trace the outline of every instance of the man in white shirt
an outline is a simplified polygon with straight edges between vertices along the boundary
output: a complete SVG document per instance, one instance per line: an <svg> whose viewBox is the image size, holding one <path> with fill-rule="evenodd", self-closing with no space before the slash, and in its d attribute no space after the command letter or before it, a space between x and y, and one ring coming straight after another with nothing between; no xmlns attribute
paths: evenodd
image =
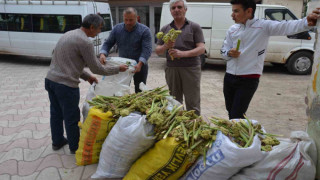
<svg viewBox="0 0 320 180"><path fill-rule="evenodd" d="M231 26L227 32L221 52L222 57L227 61L227 68L224 80L224 86L223 88L225 99L226 108L229 115L229 119L243 118L249 106L249 104L259 84L259 79L262 74L264 64L265 54L269 38L271 36L290 35L305 31L316 25L317 20L319 17L319 7L315 10L307 17L299 20L283 21L276 21L260 19L255 19L254 16L256 5L255 0L231 0L232 8L232 17L236 24ZM238 50L236 49L238 40L241 42Z"/></svg>

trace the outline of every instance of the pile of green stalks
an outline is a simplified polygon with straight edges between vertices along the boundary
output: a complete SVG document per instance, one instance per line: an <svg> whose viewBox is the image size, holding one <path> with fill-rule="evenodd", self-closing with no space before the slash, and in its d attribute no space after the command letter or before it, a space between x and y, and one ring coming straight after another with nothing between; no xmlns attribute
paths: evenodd
<svg viewBox="0 0 320 180"><path fill-rule="evenodd" d="M153 102L162 102L166 101L166 97L169 96L169 90L164 89L165 86L164 86L152 90L140 92L135 94L130 94L119 97L115 96L105 96L99 95L95 97L90 101L88 101L89 105L98 109L100 109L104 112L111 111L113 115L114 118L117 119L121 116L123 117L127 116L131 113L137 111L135 112L140 112L143 114L147 114L147 111L150 109Z"/></svg>
<svg viewBox="0 0 320 180"><path fill-rule="evenodd" d="M166 97L169 96L169 91L164 89L165 86L151 90L140 92L141 93L127 95L120 97L108 97L99 95L88 102L90 106L100 109L104 112L111 111L115 120L121 116L124 117L135 111L139 112L147 116L147 121L153 125L154 125L154 135L155 139L160 140L169 137L174 137L177 142L182 143L186 143L187 147L186 151L191 162L194 162L200 154L206 154L207 150L211 147L216 138L217 128L210 127L208 123L203 120L201 116L196 115L194 111L188 111L182 110L182 106L175 106L170 112L168 109L168 101Z"/></svg>
<svg viewBox="0 0 320 180"><path fill-rule="evenodd" d="M245 148L249 147L252 143L255 136L255 135L259 135L258 136L261 141L261 150L264 151L270 151L272 150L272 146L278 145L280 144L279 140L276 139L276 136L280 136L281 135L277 135L266 133L262 130L261 124L258 123L254 124L248 118L244 119L232 120L228 120L220 118L213 117L209 119L223 134L227 136L240 147Z"/></svg>
<svg viewBox="0 0 320 180"><path fill-rule="evenodd" d="M238 121L232 120L233 121L214 117L210 118L211 123L205 122L202 117L197 115L193 110L190 111L182 110L182 106L175 106L170 112L168 109L168 103L167 96L169 96L169 91L163 88L166 86L164 86L152 90L140 92L141 93L127 95L120 97L114 97L98 96L87 102L92 106L105 112L112 111L114 119L118 119L120 116L124 117L135 111L147 116L147 121L153 125L154 125L154 138L158 140L165 139L172 136L178 142L187 144L186 152L189 158L190 162L194 162L199 155L203 155L205 161L206 154L213 144L216 139L217 131L221 131L240 147L244 148L248 147L252 144L254 136L257 134L262 141L262 151L270 151L274 145L280 144L279 142L275 137L275 135L264 133L261 128L261 124L254 124L248 119L244 120L242 119Z"/></svg>

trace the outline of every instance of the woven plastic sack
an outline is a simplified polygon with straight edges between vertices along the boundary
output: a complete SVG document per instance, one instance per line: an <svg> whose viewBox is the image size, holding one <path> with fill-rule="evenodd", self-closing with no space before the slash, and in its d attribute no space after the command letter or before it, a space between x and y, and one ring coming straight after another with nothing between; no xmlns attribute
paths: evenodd
<svg viewBox="0 0 320 180"><path fill-rule="evenodd" d="M219 130L218 132L216 140L212 146L208 151L206 155L206 161L204 166L203 158L202 155L199 159L185 175L182 179L189 180L206 180L210 179L225 180L229 179L231 177L244 167L248 166L260 160L264 157L264 153L261 150L261 142L257 135L254 137L253 142L248 148L240 148Z"/></svg>
<svg viewBox="0 0 320 180"><path fill-rule="evenodd" d="M186 154L186 149L187 147L185 143L180 143L176 142L174 138L170 137L170 138L163 139L157 142L154 147L153 147L143 154L131 167L127 174L124 178L124 180L165 180L163 179L172 180L176 180L183 175L192 164Z"/></svg>
<svg viewBox="0 0 320 180"><path fill-rule="evenodd" d="M89 111L88 117L81 126L81 131L78 150L76 152L76 165L84 165L93 164L98 162L101 149L104 141L111 129L115 125L115 121L112 117L112 113L108 111L105 113L98 109L92 108Z"/></svg>
<svg viewBox="0 0 320 180"><path fill-rule="evenodd" d="M99 162L96 173L90 177L93 178L120 178L124 177L129 170L131 166L141 155L143 153L149 149L155 142L153 134L153 126L146 121L146 115L142 115L134 113L132 113L125 117L120 117L119 119L109 134L104 143L101 150Z"/></svg>
<svg viewBox="0 0 320 180"><path fill-rule="evenodd" d="M274 180L315 180L316 169L314 161L317 159L317 153L315 144L311 138L309 138L307 133L302 131L293 131L291 135L290 139L286 139L280 140L280 145L273 147L273 150L267 153L267 156L258 162L253 165L246 168L242 169L239 173L232 177L232 180L253 180L257 179Z"/></svg>

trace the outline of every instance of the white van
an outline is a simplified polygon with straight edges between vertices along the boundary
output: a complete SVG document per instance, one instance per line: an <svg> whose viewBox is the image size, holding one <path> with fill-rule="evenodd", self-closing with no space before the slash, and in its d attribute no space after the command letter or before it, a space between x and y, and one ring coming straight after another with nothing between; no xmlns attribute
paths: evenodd
<svg viewBox="0 0 320 180"><path fill-rule="evenodd" d="M203 65L211 59L221 59L220 50L222 46L226 33L230 26L234 24L231 16L232 10L231 4L227 3L188 3L187 5L188 9L186 13L187 18L199 24L202 28L204 34L205 40L206 54L201 57ZM314 49L313 50L315 33L311 32L304 32L295 35L287 36L274 36L270 37L269 44L267 48L266 58L265 61L275 64L285 64L290 73L297 74L307 74L311 72ZM297 19L295 15L288 9L285 6L257 4L255 15L255 17L260 19L264 18L274 20L286 20ZM169 3L163 3L160 26L161 27L171 22L173 19L170 12Z"/></svg>
<svg viewBox="0 0 320 180"><path fill-rule="evenodd" d="M99 14L105 19L105 25L103 28L101 33L95 38L90 38L94 41L96 54L98 54L101 47L101 43L108 37L112 27L112 20L110 8L108 3L104 3L91 1L90 2L78 1L26 1L16 0L12 1L8 0L0 0L0 54L26 55L30 56L51 57L55 46L60 37L67 31L80 28L84 17L89 14Z"/></svg>

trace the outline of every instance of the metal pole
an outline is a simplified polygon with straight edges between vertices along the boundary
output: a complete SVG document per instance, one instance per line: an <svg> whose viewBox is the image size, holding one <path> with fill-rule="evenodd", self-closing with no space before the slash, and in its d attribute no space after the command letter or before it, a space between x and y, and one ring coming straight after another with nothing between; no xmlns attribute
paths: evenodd
<svg viewBox="0 0 320 180"><path fill-rule="evenodd" d="M314 56L313 68L312 71L311 80L308 87L306 101L307 106L308 104L307 110L308 122L307 127L307 131L309 135L314 141L316 145L317 149L317 159L314 163L317 165L316 170L316 179L320 179L320 123L320 38L319 34L320 26L319 18L317 23L316 30L316 35L314 49L315 49ZM320 1L318 0L314 0L308 3L308 7L307 14L311 13L316 7L320 7Z"/></svg>

